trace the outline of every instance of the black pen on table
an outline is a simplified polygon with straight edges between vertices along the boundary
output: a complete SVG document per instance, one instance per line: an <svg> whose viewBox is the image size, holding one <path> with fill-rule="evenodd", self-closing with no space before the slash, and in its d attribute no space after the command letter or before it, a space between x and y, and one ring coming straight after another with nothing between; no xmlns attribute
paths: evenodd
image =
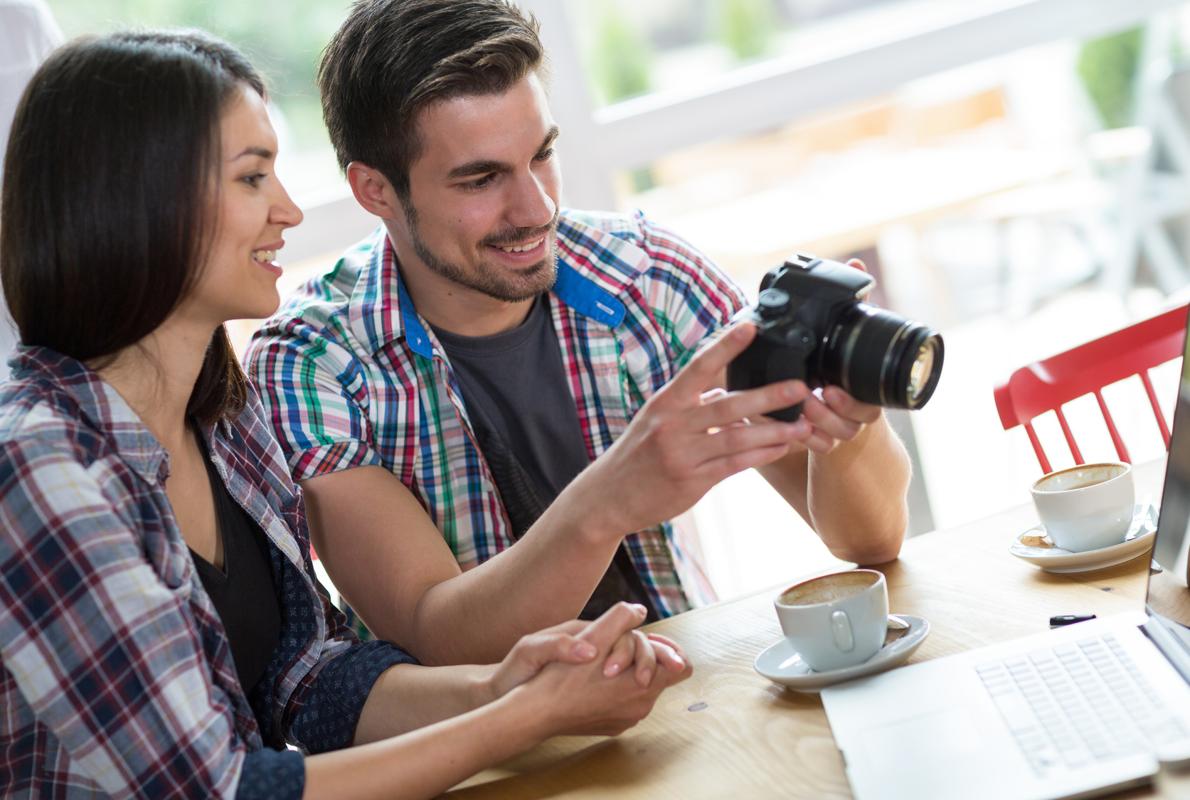
<svg viewBox="0 0 1190 800"><path fill-rule="evenodd" d="M1050 628L1055 628L1095 619L1096 614L1065 614L1061 615L1051 616L1049 620Z"/></svg>

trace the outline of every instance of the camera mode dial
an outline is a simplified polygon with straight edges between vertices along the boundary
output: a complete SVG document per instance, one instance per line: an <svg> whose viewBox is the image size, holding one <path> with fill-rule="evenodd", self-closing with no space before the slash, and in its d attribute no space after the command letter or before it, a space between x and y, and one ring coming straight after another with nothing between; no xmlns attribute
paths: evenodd
<svg viewBox="0 0 1190 800"><path fill-rule="evenodd" d="M757 306L757 313L762 320L769 321L777 319L786 313L790 307L790 297L788 293L778 288L768 288L759 294Z"/></svg>

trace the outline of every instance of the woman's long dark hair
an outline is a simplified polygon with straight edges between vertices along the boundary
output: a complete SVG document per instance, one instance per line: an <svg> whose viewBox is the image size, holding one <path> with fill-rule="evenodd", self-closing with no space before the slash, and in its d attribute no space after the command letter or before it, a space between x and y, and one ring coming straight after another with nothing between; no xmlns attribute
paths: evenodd
<svg viewBox="0 0 1190 800"><path fill-rule="evenodd" d="M32 78L17 109L7 149L0 206L0 279L23 344L44 346L100 367L164 323L197 281L216 222L221 115L241 83L264 95L263 81L246 59L231 46L198 32L124 32L70 43L53 53ZM205 424L239 412L246 400L247 382L222 325L214 332L187 411Z"/></svg>

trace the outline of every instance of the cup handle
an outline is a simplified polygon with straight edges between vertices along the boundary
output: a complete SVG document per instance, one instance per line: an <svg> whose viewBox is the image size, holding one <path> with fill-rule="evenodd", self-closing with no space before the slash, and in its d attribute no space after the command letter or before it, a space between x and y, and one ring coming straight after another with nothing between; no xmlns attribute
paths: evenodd
<svg viewBox="0 0 1190 800"><path fill-rule="evenodd" d="M840 651L845 652L849 652L854 649L854 638L849 619L846 613L839 610L831 612L831 629L835 644Z"/></svg>

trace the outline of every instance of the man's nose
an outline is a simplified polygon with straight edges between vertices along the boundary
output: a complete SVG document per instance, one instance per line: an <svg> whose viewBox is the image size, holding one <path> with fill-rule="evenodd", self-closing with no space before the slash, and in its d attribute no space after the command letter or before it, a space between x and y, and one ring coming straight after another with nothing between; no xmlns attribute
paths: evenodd
<svg viewBox="0 0 1190 800"><path fill-rule="evenodd" d="M514 194L508 216L508 222L518 228L533 228L548 225L554 217L557 210L557 205L544 182L536 175L529 171L515 182Z"/></svg>

